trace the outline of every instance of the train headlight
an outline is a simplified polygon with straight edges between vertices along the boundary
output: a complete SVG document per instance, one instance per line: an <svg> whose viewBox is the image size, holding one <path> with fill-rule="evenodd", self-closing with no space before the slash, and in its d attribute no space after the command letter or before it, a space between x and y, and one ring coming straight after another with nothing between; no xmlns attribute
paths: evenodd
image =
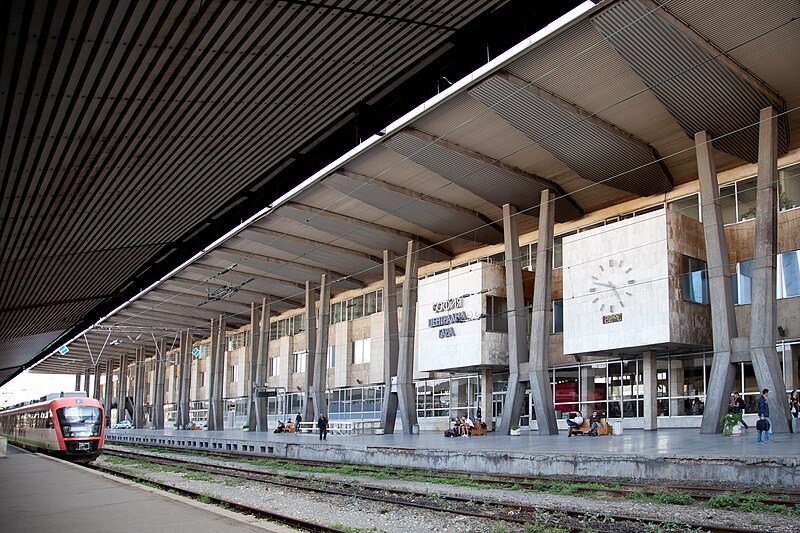
<svg viewBox="0 0 800 533"><path fill-rule="evenodd" d="M72 426L64 424L66 425L62 425L62 433L65 438L72 437L72 432L71 427Z"/></svg>

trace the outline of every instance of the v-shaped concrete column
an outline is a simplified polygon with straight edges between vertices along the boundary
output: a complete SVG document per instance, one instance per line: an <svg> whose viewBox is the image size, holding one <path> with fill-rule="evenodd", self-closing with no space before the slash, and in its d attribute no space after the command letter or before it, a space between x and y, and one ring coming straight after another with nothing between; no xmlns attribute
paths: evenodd
<svg viewBox="0 0 800 533"><path fill-rule="evenodd" d="M383 253L383 337L384 379L384 396L381 411L381 426L386 434L393 434L398 406L397 392L392 392L392 379L397 377L399 344L398 333L395 257L394 252L386 249Z"/></svg>
<svg viewBox="0 0 800 533"><path fill-rule="evenodd" d="M736 368L732 364L732 340L737 337L737 326L735 318L728 251L722 218L718 183L711 139L706 131L696 133L695 138L702 213L707 255L707 260L714 353L700 433L720 433L722 426L721 419L727 408L732 391Z"/></svg>
<svg viewBox="0 0 800 533"><path fill-rule="evenodd" d="M314 364L316 352L316 308L315 303L314 290L311 282L307 280L305 294L305 318L306 354L303 396L303 421L308 422L314 421L315 406L313 405L314 369ZM290 358L289 367L293 364Z"/></svg>
<svg viewBox="0 0 800 533"><path fill-rule="evenodd" d="M531 316L531 328L529 376L531 395L535 408L539 435L557 435L558 433L548 369L551 326L553 248L554 244L554 223L555 193L550 190L543 190L540 199L539 224L536 269L534 284L533 306Z"/></svg>
<svg viewBox="0 0 800 533"><path fill-rule="evenodd" d="M118 372L118 379L117 410L118 408L117 420L119 421L127 418L125 406L127 395L127 386L128 358L127 354L122 354L120 357L120 364Z"/></svg>
<svg viewBox="0 0 800 533"><path fill-rule="evenodd" d="M768 107L760 111L759 153L757 185L756 226L751 307L750 354L759 389L768 388L772 394L769 404L772 428L775 433L789 433L790 415L785 397L785 385L776 346L777 337L776 264L777 238L777 208L776 204L778 171L777 166L777 121L773 107Z"/></svg>
<svg viewBox="0 0 800 533"><path fill-rule="evenodd" d="M113 400L113 361L109 358L106 362L105 375L104 403L105 417L106 418L105 423L106 427L110 427L112 406Z"/></svg>
<svg viewBox="0 0 800 533"><path fill-rule="evenodd" d="M267 380L267 371L269 347L269 320L271 313L269 301L267 298L262 298L262 308L259 341L257 371L257 379L259 383L266 384ZM256 431L267 431L267 398L258 398L255 403L256 411Z"/></svg>
<svg viewBox="0 0 800 533"><path fill-rule="evenodd" d="M248 428L252 431L256 431L256 413L255 404L257 397L255 387L260 386L265 386L263 382L259 383L257 379L258 350L259 328L258 311L255 302L251 302L251 323L251 331L248 357L249 361L247 378L248 382L247 388L248 394L247 419Z"/></svg>
<svg viewBox="0 0 800 533"><path fill-rule="evenodd" d="M251 431L267 431L266 407L266 398L254 396L254 387L265 387L267 377L267 358L269 338L268 331L270 308L267 298L263 298L261 307L260 320L256 323L258 314L255 308L251 308L251 326L250 375L251 385L250 392L251 396L248 408L248 424Z"/></svg>
<svg viewBox="0 0 800 533"><path fill-rule="evenodd" d="M177 392L177 423L179 427L184 428L189 424L190 418L189 405L190 373L192 357L191 351L192 351L190 335L188 331L181 332L178 361L178 376L175 385ZM211 373L210 368L210 358L206 370L210 380ZM162 379L161 385L163 389L165 379Z"/></svg>
<svg viewBox="0 0 800 533"><path fill-rule="evenodd" d="M153 390L152 421L154 429L164 429L164 399L166 359L166 339L158 339L156 355L154 359L153 382L154 383Z"/></svg>
<svg viewBox="0 0 800 533"><path fill-rule="evenodd" d="M316 420L322 414L328 415L328 409L325 392L327 387L327 355L330 319L330 286L328 274L322 274L320 285L320 299L317 335L315 346L313 385L313 398Z"/></svg>
<svg viewBox="0 0 800 533"><path fill-rule="evenodd" d="M409 241L407 250L405 276L403 290L402 328L400 333L399 346L397 388L398 400L403 429L406 434L411 434L413 426L417 425L416 400L416 391L413 382L413 371L415 339L418 277L418 260L419 244L415 241Z"/></svg>
<svg viewBox="0 0 800 533"><path fill-rule="evenodd" d="M145 349L141 347L137 349L135 359L135 379L134 402L134 427L140 429L144 429L144 396L145 388L144 379Z"/></svg>
<svg viewBox="0 0 800 533"><path fill-rule="evenodd" d="M91 397L98 400L101 400L100 395L100 384L101 368L99 364L94 366L94 380L92 388L92 392Z"/></svg>
<svg viewBox="0 0 800 533"><path fill-rule="evenodd" d="M529 358L527 338L527 314L525 306L521 266L519 255L519 240L517 211L515 206L507 204L503 206L503 222L504 236L506 287L508 314L508 333L509 379L499 433L507 435L512 425L517 424L522 413L525 389L525 379L520 372L520 364L527 363ZM492 413L487 413L489 420Z"/></svg>

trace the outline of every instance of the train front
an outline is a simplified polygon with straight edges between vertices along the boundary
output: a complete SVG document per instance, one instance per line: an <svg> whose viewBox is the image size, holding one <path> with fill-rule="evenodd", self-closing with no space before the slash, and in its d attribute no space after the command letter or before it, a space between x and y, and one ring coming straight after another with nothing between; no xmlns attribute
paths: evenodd
<svg viewBox="0 0 800 533"><path fill-rule="evenodd" d="M104 427L104 415L102 405L95 400L86 399L55 400L52 405L58 425L56 431L59 442L59 448L63 456L71 461L86 462L96 459L102 452L102 443Z"/></svg>

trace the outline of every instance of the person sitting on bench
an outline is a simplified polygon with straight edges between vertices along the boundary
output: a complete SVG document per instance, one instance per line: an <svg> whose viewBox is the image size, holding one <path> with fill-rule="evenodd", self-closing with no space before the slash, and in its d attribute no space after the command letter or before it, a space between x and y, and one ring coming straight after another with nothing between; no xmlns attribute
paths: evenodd
<svg viewBox="0 0 800 533"><path fill-rule="evenodd" d="M590 436L598 436L597 428L602 426L602 413L595 410L589 420L591 428Z"/></svg>
<svg viewBox="0 0 800 533"><path fill-rule="evenodd" d="M579 428L583 424L584 419L580 411L570 412L568 419L566 421L567 425L569 426L568 437L572 436L573 429Z"/></svg>

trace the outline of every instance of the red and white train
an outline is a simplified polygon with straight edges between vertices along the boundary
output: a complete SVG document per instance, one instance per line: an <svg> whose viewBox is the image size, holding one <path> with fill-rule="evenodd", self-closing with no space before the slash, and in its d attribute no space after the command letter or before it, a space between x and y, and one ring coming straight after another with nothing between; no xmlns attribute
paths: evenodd
<svg viewBox="0 0 800 533"><path fill-rule="evenodd" d="M63 392L48 395L38 400L18 405L0 412L0 434L8 439L8 442L25 448L58 456L71 461L86 462L96 459L102 452L104 433L104 410L102 404L97 400L89 398L83 392Z"/></svg>

